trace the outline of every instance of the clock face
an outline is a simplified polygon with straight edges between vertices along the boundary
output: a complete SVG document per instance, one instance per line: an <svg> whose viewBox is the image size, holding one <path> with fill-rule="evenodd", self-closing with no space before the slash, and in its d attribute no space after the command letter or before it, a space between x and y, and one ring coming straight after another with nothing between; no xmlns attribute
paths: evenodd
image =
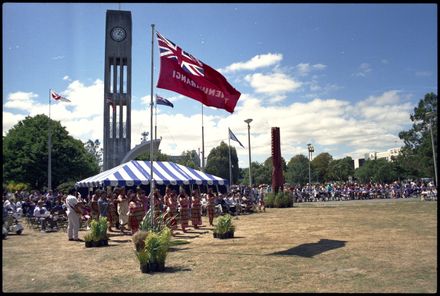
<svg viewBox="0 0 440 296"><path fill-rule="evenodd" d="M126 31L121 27L114 27L111 31L111 35L112 39L119 42L125 39L126 35Z"/></svg>

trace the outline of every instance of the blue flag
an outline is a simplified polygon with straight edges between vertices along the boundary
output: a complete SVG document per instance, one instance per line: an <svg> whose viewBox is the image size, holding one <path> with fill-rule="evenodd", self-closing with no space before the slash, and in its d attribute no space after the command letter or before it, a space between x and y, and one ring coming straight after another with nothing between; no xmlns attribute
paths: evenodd
<svg viewBox="0 0 440 296"><path fill-rule="evenodd" d="M229 138L233 140L238 142L240 145L241 146L244 148L245 148L233 133L228 127L229 131Z"/></svg>
<svg viewBox="0 0 440 296"><path fill-rule="evenodd" d="M170 101L156 94L156 104L158 104L168 106L173 108L174 106Z"/></svg>

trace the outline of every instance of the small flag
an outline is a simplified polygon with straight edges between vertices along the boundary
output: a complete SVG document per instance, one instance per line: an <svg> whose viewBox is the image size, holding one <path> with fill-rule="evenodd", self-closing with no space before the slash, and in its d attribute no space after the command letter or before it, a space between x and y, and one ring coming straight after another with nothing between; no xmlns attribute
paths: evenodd
<svg viewBox="0 0 440 296"><path fill-rule="evenodd" d="M170 101L156 94L156 104L168 106L173 108L174 106Z"/></svg>
<svg viewBox="0 0 440 296"><path fill-rule="evenodd" d="M112 106L113 112L115 108L115 104L112 99L108 97L106 100L106 102Z"/></svg>
<svg viewBox="0 0 440 296"><path fill-rule="evenodd" d="M240 145L241 146L244 148L245 148L238 139L228 127L229 131L229 138L235 141L237 141Z"/></svg>
<svg viewBox="0 0 440 296"><path fill-rule="evenodd" d="M70 100L56 93L55 91L51 90L51 97L57 101L71 102Z"/></svg>
<svg viewBox="0 0 440 296"><path fill-rule="evenodd" d="M210 106L226 110L232 114L241 94L241 93L231 86L223 75L208 65L202 62L184 50L168 39L157 32L156 31L160 54L160 72L157 87L170 90L178 93L198 101L207 106Z"/></svg>

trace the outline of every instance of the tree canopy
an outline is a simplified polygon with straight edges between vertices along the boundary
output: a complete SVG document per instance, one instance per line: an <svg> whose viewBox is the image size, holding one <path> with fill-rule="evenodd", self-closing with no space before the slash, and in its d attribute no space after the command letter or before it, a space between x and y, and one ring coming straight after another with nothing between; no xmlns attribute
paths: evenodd
<svg viewBox="0 0 440 296"><path fill-rule="evenodd" d="M434 152L438 149L437 142L437 125L438 121L437 110L438 99L436 94L432 93L428 93L419 101L418 106L414 108L414 112L410 116L410 118L413 123L411 129L399 132L399 138L404 141L404 147L402 147L400 155L396 159L400 166L404 175L409 178L434 177L434 169L433 152L431 138L431 127L435 147Z"/></svg>
<svg viewBox="0 0 440 296"><path fill-rule="evenodd" d="M57 187L59 184L71 181L77 181L95 174L99 172L99 167L93 155L86 151L85 144L69 135L65 127L61 126L60 122L49 119L47 115L37 115L33 117L28 116L10 129L3 138L3 157L4 155L3 173L4 181L8 182L13 181L28 184L31 188L42 190L47 188L48 176L48 128L50 122L51 128L52 147L51 151L52 183L53 188Z"/></svg>
<svg viewBox="0 0 440 296"><path fill-rule="evenodd" d="M304 185L309 182L308 174L309 170L309 161L307 157L301 154L300 154L293 156L290 160L287 165L286 180L286 182L293 184L297 184Z"/></svg>
<svg viewBox="0 0 440 296"><path fill-rule="evenodd" d="M213 148L208 155L205 170L206 172L228 180L230 179L229 168L229 149L227 144L222 141L219 146ZM240 170L238 164L238 159L235 147L231 146L231 154L232 174L233 184L237 184L238 179Z"/></svg>

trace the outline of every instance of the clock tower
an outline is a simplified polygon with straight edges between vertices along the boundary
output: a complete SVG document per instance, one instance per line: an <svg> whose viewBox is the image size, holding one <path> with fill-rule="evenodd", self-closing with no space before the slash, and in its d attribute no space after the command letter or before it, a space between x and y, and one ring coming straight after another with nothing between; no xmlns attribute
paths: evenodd
<svg viewBox="0 0 440 296"><path fill-rule="evenodd" d="M119 165L124 157L131 150L131 73L132 59L131 55L132 41L132 24L131 11L107 10L106 15L105 48L104 91L104 109L103 152L103 170L107 170Z"/></svg>

